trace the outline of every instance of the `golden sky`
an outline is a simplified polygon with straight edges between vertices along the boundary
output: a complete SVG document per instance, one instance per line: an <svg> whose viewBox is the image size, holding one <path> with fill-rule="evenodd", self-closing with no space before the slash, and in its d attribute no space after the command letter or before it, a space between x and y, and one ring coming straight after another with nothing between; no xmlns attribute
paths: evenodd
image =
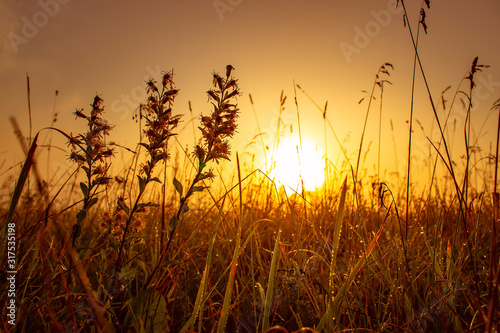
<svg viewBox="0 0 500 333"><path fill-rule="evenodd" d="M194 116L211 111L205 92L210 89L212 71L224 72L226 64L233 65L243 94L238 100L241 111L239 132L232 143L232 151L256 153L258 161L262 150L259 141L247 148L258 131L248 94L252 95L261 129L270 144L274 138L281 90L288 97L283 117L297 135L297 123L293 84L293 79L322 107L328 99L328 118L353 159L359 146L367 104L357 102L366 95L361 90L370 91L378 68L387 61L395 66L388 79L394 84L385 86L382 122L383 170L395 171L394 158L399 159L399 170L404 171L407 146L413 60L413 49L408 31L403 25L402 7L395 8L395 1L383 0L333 1L305 0L168 0L133 1L3 0L0 4L0 174L24 158L7 117L14 115L21 125L24 136L29 134L28 111L26 93L26 72L30 75L33 132L50 125L55 106L58 116L55 126L75 133L82 129L83 123L74 121L73 111L77 108L88 110L95 94L100 93L106 108L105 118L115 126L111 139L133 149L137 141L137 126L131 118L133 112L145 98L144 81L152 75L159 78L161 71L174 69L176 85L180 90L173 112L186 115L180 140L192 148L194 144L188 102L192 103ZM500 2L493 0L434 0L426 11L427 35L421 32L419 43L421 58L432 93L442 117L444 113L439 103L442 90L452 85L445 98L450 102L461 80L470 68L473 58L479 55L479 63L492 66L476 76L477 91L473 98L472 124L486 155L496 138L497 111L489 111L493 101L500 97ZM415 118L421 122L424 131L415 123L415 153L420 159L427 156L427 136L434 140L439 138L421 75L416 73ZM324 152L323 116L303 93L297 90L302 135ZM365 167L372 172L378 138L379 92L375 91L378 100L372 104L364 148L372 141L370 162ZM405 1L414 32L422 1ZM335 162L340 151L332 133L327 130L328 156ZM466 114L458 103L452 117L461 134ZM64 149L64 139L53 133L52 143ZM454 148L458 160L463 138L457 135ZM64 154L54 154L54 162L66 164ZM55 90L60 93L54 105ZM389 125L392 119L394 136ZM465 82L460 88L469 89Z"/></svg>

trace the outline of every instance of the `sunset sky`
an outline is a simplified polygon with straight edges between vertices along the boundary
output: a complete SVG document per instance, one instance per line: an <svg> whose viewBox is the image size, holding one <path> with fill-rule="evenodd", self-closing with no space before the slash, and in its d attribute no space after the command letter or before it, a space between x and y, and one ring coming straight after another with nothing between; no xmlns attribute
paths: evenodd
<svg viewBox="0 0 500 333"><path fill-rule="evenodd" d="M17 117L25 136L29 134L28 110L26 94L26 72L30 75L33 132L50 125L55 106L58 117L55 126L77 134L85 124L75 120L73 113L77 107L87 111L96 93L100 93L106 108L105 118L115 126L111 139L134 150L137 140L137 126L131 114L145 98L144 81L151 76L159 78L162 71L174 69L176 85L180 90L173 112L185 115L179 140L190 147L194 146L188 101L192 103L194 116L212 111L205 92L211 87L212 71L224 72L227 64L233 65L243 94L237 99L241 111L239 132L232 143L232 151L255 153L258 167L263 163L261 142L253 137L259 132L248 94L252 95L259 123L267 143L271 146L275 133L281 90L287 97L283 121L292 125L294 135L298 134L293 79L322 107L328 102L327 116L354 162L359 145L367 105L363 90L370 91L378 68L385 62L395 65L384 91L382 123L383 170L395 171L394 143L390 125L392 119L400 171L404 171L407 147L413 61L414 54L408 29L403 26L402 7L395 8L395 1L381 0L336 1L292 0L196 0L133 1L3 0L0 4L0 174L24 158L7 117ZM426 9L427 36L421 30L419 49L425 72L440 115L444 119L440 93L448 86L453 86L445 95L449 105L460 81L470 68L474 57L479 56L479 63L492 66L476 76L477 91L473 99L472 125L486 156L495 142L498 111L490 111L493 102L500 97L500 2L493 0L432 0L430 9ZM421 122L423 129L415 122L415 154L423 159L427 153L427 136L436 141L439 137L421 74L416 75L415 118ZM320 155L324 154L324 135L322 114L301 91L297 90L302 136L317 146ZM366 168L372 172L378 145L379 91L375 90L377 99L372 105L364 148L373 140ZM415 33L422 2L414 0L405 2ZM332 132L327 130L328 156L336 163L339 149ZM462 133L465 113L458 101L451 119L456 119L457 133ZM464 137L456 134L453 150L458 161ZM53 133L52 144L65 149L65 139ZM54 162L67 164L64 153L54 153ZM468 82L460 87L468 92ZM56 89L60 93L54 105Z"/></svg>

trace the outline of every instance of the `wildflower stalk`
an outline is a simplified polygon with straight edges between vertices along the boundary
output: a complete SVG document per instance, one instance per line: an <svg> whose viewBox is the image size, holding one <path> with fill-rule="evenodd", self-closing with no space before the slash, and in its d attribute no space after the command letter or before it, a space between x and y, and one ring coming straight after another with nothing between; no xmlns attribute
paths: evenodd
<svg viewBox="0 0 500 333"><path fill-rule="evenodd" d="M171 136L176 135L172 132L177 126L180 120L181 115L172 116L172 104L179 90L174 89L173 72L168 72L163 75L161 86L161 92L157 86L157 82L151 79L147 82L146 90L149 95L147 103L141 110L140 118L146 118L146 128L144 131L148 139L148 143L141 142L140 145L146 149L150 159L141 165L141 173L137 175L138 181L139 191L132 207L128 207L123 198L119 198L117 202L118 206L124 211L127 216L118 254L115 273L118 273L121 268L121 263L124 246L131 223L134 217L134 214L143 210L147 207L158 205L151 203L140 203L141 199L147 185L152 182L162 183L157 177L153 177L153 171L155 166L161 161L165 162L169 159L168 146L168 141ZM144 108L144 114L141 112Z"/></svg>
<svg viewBox="0 0 500 333"><path fill-rule="evenodd" d="M201 126L198 127L202 133L202 143L195 146L194 154L197 158L198 162L198 166L196 174L186 192L180 182L174 176L173 183L180 197L179 207L176 213L170 220L170 231L167 244L155 268L146 282L145 287L147 287L167 252L173 239L178 223L181 221L183 214L190 210L188 204L189 199L194 193L203 191L207 186L197 185L205 179L213 179L215 176L211 170L205 171L206 164L213 160L218 164L220 159L224 159L229 160L230 153L228 139L234 135L237 126L236 121L237 116L239 110L236 104L232 104L232 99L240 94L239 88L237 84L237 80L232 77L231 73L234 68L230 65L226 65L226 76L222 77L217 73L213 73L213 88L206 92L213 107L213 113L209 116L201 116Z"/></svg>
<svg viewBox="0 0 500 333"><path fill-rule="evenodd" d="M208 178L214 178L212 171L204 172L204 169L209 161L214 160L218 163L220 158L229 160L229 146L227 138L233 136L236 128L236 120L238 109L235 104L230 104L230 100L234 97L240 94L236 79L231 78L232 65L227 65L226 78L222 78L219 74L213 73L213 80L214 88L207 92L209 99L214 107L214 110L211 116L201 116L202 127L199 127L202 133L204 144L195 146L195 155L198 160L198 170L184 197L182 185L178 180L174 178L174 186L181 197L179 208L177 212L170 221L170 225L172 229L166 249L167 251L172 239L173 233L182 215L189 210L187 203L189 198L196 192L202 191L206 186L197 186L198 183Z"/></svg>
<svg viewBox="0 0 500 333"><path fill-rule="evenodd" d="M85 172L86 178L86 182L80 182L80 188L83 195L83 206L76 216L77 221L73 228L72 237L73 246L81 232L81 223L85 219L90 208L96 204L98 199L95 194L99 186L104 185L108 185L111 178L106 176L108 167L104 167L103 163L106 158L110 158L113 154L113 149L107 147L103 140L105 135L108 135L112 127L101 118L101 115L104 111L103 101L98 94L96 95L92 104L92 109L89 116L85 115L82 109L74 111L76 118L81 118L87 120L88 132L74 136L70 134L68 140L68 144L71 148L71 152L69 159L78 164Z"/></svg>

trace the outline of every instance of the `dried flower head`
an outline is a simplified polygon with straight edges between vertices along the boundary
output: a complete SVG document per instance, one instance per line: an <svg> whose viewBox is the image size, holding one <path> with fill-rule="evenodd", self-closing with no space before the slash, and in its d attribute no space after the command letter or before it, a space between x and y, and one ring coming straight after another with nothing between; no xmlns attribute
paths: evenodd
<svg viewBox="0 0 500 333"><path fill-rule="evenodd" d="M74 151L72 151L69 156L68 159L80 165L82 165L87 160L83 156Z"/></svg>
<svg viewBox="0 0 500 333"><path fill-rule="evenodd" d="M71 150L72 152L69 159L79 163L82 159L75 155L86 156L85 162L88 157L89 168L98 167L99 164L94 165L94 163L101 162L103 161L103 157L111 157L113 154L113 150L106 147L106 145L103 141L104 136L109 134L112 128L112 127L103 120L101 116L104 111L103 100L99 95L96 95L92 104L91 103L92 109L89 117L83 113L83 109L77 109L74 113L77 119L79 118L87 120L88 131L84 133L76 136L70 135L68 141L68 146L71 146Z"/></svg>
<svg viewBox="0 0 500 333"><path fill-rule="evenodd" d="M146 82L146 90L149 95L147 101L146 105L141 107L140 116L146 120L144 132L148 140L148 143L141 143L147 150L151 158L148 162L141 167L145 174L149 177L156 163L161 160L165 161L169 158L168 143L170 137L175 135L173 131L177 126L182 115L172 115L172 106L175 98L180 90L174 88L173 76L173 72L167 72L162 75L161 87L157 87L157 81L151 79Z"/></svg>
<svg viewBox="0 0 500 333"><path fill-rule="evenodd" d="M170 238L171 239L174 231L183 214L189 211L188 200L195 192L199 192L204 190L207 186L197 186L198 183L206 179L213 179L215 176L211 170L203 171L209 161L214 160L218 163L220 158L229 159L230 152L228 139L234 135L237 125L236 120L239 110L236 105L231 100L240 94L236 79L231 76L231 73L234 68L229 64L226 68L226 76L222 77L217 73L212 73L213 81L213 88L206 92L213 107L213 111L210 116L201 116L201 126L198 126L202 133L201 143L195 146L194 154L198 160L198 170L191 184L185 193L182 184L174 177L173 182L180 197L180 203L178 211L172 218L170 222L171 231Z"/></svg>
<svg viewBox="0 0 500 333"><path fill-rule="evenodd" d="M107 212L107 211L102 214L102 220L100 224L102 228L107 229L109 234L118 241L120 240L125 231L128 217L124 211L120 209L116 209L113 213ZM144 241L138 234L144 229L146 225L146 221L141 217L142 213L134 216L131 222L130 226L132 230L136 236L136 242L141 243Z"/></svg>
<svg viewBox="0 0 500 333"><path fill-rule="evenodd" d="M234 67L230 65L226 65L226 77L222 77L217 73L213 73L213 88L206 92L214 109L210 116L201 116L201 124L200 128L203 138L203 144L196 147L195 155L199 158L200 164L204 166L209 160L214 160L218 163L220 158L229 159L230 151L228 138L233 136L237 127L236 119L238 116L238 111L237 104L232 103L232 99L240 95L237 80L232 77L231 74Z"/></svg>

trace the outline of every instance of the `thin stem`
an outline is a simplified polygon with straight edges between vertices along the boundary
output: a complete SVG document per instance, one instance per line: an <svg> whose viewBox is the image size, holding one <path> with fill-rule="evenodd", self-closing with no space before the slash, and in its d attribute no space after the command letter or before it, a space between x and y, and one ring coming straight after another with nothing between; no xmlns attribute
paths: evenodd
<svg viewBox="0 0 500 333"><path fill-rule="evenodd" d="M414 105L415 85L416 69L417 55L420 27L419 23L417 30L417 35L415 49L413 68L412 79L411 95L410 112L409 129L408 150L407 170L407 174L406 195L406 214L405 221L406 219L405 228L405 242L408 238L409 210L410 212L410 196L411 174L411 155L412 141L413 125ZM405 16L409 27L410 23L407 16Z"/></svg>
<svg viewBox="0 0 500 333"><path fill-rule="evenodd" d="M118 272L121 268L121 259L126 238L127 233L133 217L134 213L137 211L139 202L141 198L144 191L138 193L138 195L131 210L130 209L129 214L126 223L125 228L120 245L117 261L116 263L115 274L118 274ZM146 186L149 183L150 179L150 174L148 174L146 179L145 182Z"/></svg>
<svg viewBox="0 0 500 333"><path fill-rule="evenodd" d="M249 98L251 103L254 114L256 120L257 128L258 129L261 142L264 154L265 164L265 170L268 171L268 165L266 147L264 143L263 136L264 133L262 132L258 119L252 96L249 93Z"/></svg>
<svg viewBox="0 0 500 333"><path fill-rule="evenodd" d="M496 253L497 234L496 225L498 220L499 208L499 196L497 192L498 168L499 143L500 141L500 105L499 108L499 113L497 131L494 180L493 201L494 206L493 208L494 212L493 216L491 237L490 250L490 267L488 295L489 297L488 318L486 329L485 332L490 332L493 324L496 321L498 301L498 276L500 273L500 265L496 269L497 264Z"/></svg>
<svg viewBox="0 0 500 333"><path fill-rule="evenodd" d="M473 271L474 279L476 282L474 285L477 299L476 300L478 309L484 317L483 311L478 301L480 296L479 290L477 284L478 279L476 266L477 264L474 256L473 255L473 248L469 236L466 213L468 209L462 193L459 186L455 175L452 161L447 142L446 143L445 137L432 96L430 89L417 48L416 42L410 25L408 24L408 28L419 66L431 105L435 119L439 129L441 137L442 137L446 155L446 160L443 159L451 175L459 201L459 208L462 219L464 231L464 237L468 247L472 260L474 268ZM406 20L409 23L406 8L403 0L401 0Z"/></svg>

